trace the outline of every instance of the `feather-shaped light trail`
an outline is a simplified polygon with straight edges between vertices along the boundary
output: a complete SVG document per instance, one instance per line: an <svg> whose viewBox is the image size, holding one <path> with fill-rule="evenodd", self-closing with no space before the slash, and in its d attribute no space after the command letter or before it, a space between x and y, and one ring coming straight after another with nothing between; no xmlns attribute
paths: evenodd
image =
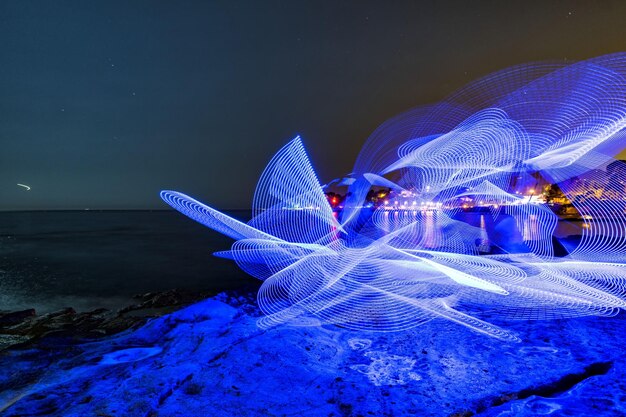
<svg viewBox="0 0 626 417"><path fill-rule="evenodd" d="M435 319L446 319L481 333L509 341L518 340L515 335L484 320L549 319L590 315L613 316L626 307L626 165L610 157L604 150L625 147L626 128L626 54L619 53L572 64L539 63L516 66L488 76L465 87L441 103L403 113L380 126L366 142L347 181L341 181L347 198L333 208L318 180L299 137L282 147L263 172L254 196L252 220L245 225L179 192L163 191L160 196L170 205L195 220L236 240L230 251L219 254L234 260L244 271L264 281L258 293L259 306L266 315L259 323L265 327L287 322L328 323L359 330L394 331L411 328ZM579 239L559 238L555 232L560 220L556 210L539 197L558 184L561 201L576 211L581 226Z"/></svg>
<svg viewBox="0 0 626 417"><path fill-rule="evenodd" d="M22 187L27 191L30 191L31 189L31 187L27 185L19 183L18 182L17 186Z"/></svg>

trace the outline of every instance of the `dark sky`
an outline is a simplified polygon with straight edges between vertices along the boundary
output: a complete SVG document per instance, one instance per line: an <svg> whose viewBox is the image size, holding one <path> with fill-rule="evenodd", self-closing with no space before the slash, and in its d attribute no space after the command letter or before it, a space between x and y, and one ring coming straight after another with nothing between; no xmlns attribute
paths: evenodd
<svg viewBox="0 0 626 417"><path fill-rule="evenodd" d="M302 135L322 182L349 172L363 141L382 121L409 108L437 101L471 80L507 66L535 60L576 60L626 50L626 1L451 1L421 2L250 1L52 1L0 0L0 209L97 208L165 208L158 197L159 189L176 189L190 194L218 208L250 207L255 182L273 153L298 133ZM31 185L31 192L15 184Z"/></svg>

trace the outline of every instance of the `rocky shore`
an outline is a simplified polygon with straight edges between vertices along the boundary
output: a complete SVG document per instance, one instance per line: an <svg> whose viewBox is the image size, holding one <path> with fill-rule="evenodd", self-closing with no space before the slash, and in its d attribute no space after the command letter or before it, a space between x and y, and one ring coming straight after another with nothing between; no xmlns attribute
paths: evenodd
<svg viewBox="0 0 626 417"><path fill-rule="evenodd" d="M214 296L228 304L245 309L253 315L256 309L254 288L236 292L228 291L217 294L213 292L195 292L178 289L134 295L135 303L114 311L102 308L86 312L77 312L70 306L54 312L38 315L34 308L18 311L0 311L0 351L15 345L27 346L46 339L62 338L67 342L78 343L113 335L129 329L137 329L151 319L171 313L183 307Z"/></svg>
<svg viewBox="0 0 626 417"><path fill-rule="evenodd" d="M28 339L0 352L0 417L53 416L151 416L317 416L340 417L398 416L485 417L582 416L609 417L626 415L626 360L622 354L626 338L626 317L588 317L566 320L499 323L518 333L521 343L503 342L443 320L435 320L408 331L391 333L352 331L333 326L296 327L284 325L262 331L257 325L258 312L254 291L242 293L223 293L187 306L192 300L175 291L138 297L136 305L114 312L75 313L69 310L39 317L30 310L2 315L4 334Z"/></svg>

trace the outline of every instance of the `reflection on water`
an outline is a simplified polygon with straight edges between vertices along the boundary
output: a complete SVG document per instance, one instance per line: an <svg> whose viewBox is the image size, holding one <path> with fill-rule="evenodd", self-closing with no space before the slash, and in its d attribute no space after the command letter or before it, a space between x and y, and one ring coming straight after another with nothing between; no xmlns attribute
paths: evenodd
<svg viewBox="0 0 626 417"><path fill-rule="evenodd" d="M478 247L479 252L487 253L491 251L491 247L487 230L485 218L484 214L480 214L480 235Z"/></svg>
<svg viewBox="0 0 626 417"><path fill-rule="evenodd" d="M525 219L523 226L523 231L522 236L525 241L529 240L533 240L539 238L541 234L540 229L541 231L542 227L539 223L536 215L532 214Z"/></svg>
<svg viewBox="0 0 626 417"><path fill-rule="evenodd" d="M438 230L438 227L434 211L429 210L424 213L424 232L423 245L427 248L435 248L438 244L438 240L436 234L436 230Z"/></svg>
<svg viewBox="0 0 626 417"><path fill-rule="evenodd" d="M582 235L585 228L586 229L593 230L593 220L573 219L561 219L558 223L554 235L558 238L562 238L570 236Z"/></svg>
<svg viewBox="0 0 626 417"><path fill-rule="evenodd" d="M487 254L492 253L521 253L530 251L527 242L550 239L550 235L546 234L548 225L543 225L536 214L529 214L525 216L515 217L500 211L494 214L483 211L462 211L455 214L452 220L461 222L474 228L477 237L475 241L476 249L479 253ZM433 249L441 248L444 243L443 229L450 220L443 212L435 209L426 210L385 210L377 215L376 226L385 233L408 227L413 234L413 243L417 244L424 248ZM565 239L571 241L565 245L571 250L573 245L582 234L584 230L593 230L600 225L592 220L574 219L559 219L553 233L555 239ZM566 254L559 251L558 257ZM560 245L553 240L552 244ZM407 232L402 237L406 238Z"/></svg>

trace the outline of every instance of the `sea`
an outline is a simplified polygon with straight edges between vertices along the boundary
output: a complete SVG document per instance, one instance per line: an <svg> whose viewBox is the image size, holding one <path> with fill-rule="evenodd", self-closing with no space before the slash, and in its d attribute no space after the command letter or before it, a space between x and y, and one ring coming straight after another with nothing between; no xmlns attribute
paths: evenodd
<svg viewBox="0 0 626 417"><path fill-rule="evenodd" d="M138 211L44 211L0 212L0 311L12 311L33 308L40 314L71 307L80 312L101 308L116 309L136 303L132 296L177 288L190 291L215 292L259 286L260 282L240 270L233 261L213 256L213 252L228 250L234 241L172 210ZM580 235L581 222L560 221L556 235ZM248 221L252 215L250 210L232 210L225 213L242 221ZM472 213L477 219L485 217L480 213Z"/></svg>
<svg viewBox="0 0 626 417"><path fill-rule="evenodd" d="M42 211L0 212L0 311L10 311L33 308L40 314L54 311L66 307L72 307L79 312L102 308L115 309L132 304L134 295L177 288L192 291L207 292L237 289L257 283L255 279L242 272L234 262L213 256L213 252L230 249L232 240L174 211L85 211ZM246 222L250 217L250 211L227 211L232 216Z"/></svg>

